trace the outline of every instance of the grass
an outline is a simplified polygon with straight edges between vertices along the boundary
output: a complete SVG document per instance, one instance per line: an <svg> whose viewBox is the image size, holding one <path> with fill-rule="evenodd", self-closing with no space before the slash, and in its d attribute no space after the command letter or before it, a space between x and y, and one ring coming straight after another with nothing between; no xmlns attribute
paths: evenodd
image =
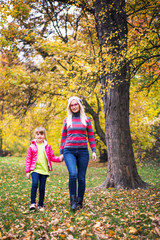
<svg viewBox="0 0 160 240"><path fill-rule="evenodd" d="M95 187L102 183L106 177L106 167L88 167L86 183L87 187L85 197L83 210L72 213L70 210L68 188L68 173L64 164L53 163L53 171L50 177L47 181L45 203L45 212L36 211L34 212L29 212L31 181L26 179L25 168L25 158L5 157L0 159L0 239L66 239L70 240L75 239L121 239L159 239L155 226L156 224L155 218L160 217L160 169L148 164L138 168L139 173L143 180L151 185L150 189L144 190L139 189L127 191L117 191L114 189L108 189L96 190Z"/></svg>

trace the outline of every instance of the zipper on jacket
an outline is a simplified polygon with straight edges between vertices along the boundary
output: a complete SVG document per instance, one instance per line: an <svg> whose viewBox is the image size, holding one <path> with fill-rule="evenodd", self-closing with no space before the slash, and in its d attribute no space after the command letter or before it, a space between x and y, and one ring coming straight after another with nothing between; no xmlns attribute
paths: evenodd
<svg viewBox="0 0 160 240"><path fill-rule="evenodd" d="M47 155L45 146L46 148L46 146L45 144L44 150L45 150L45 154L46 156L49 169L50 171L51 166L49 164L48 156Z"/></svg>

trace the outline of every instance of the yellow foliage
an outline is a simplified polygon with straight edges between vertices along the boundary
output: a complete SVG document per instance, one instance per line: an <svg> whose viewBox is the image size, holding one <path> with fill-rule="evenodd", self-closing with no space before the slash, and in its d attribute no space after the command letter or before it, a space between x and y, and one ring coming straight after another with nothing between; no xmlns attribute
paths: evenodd
<svg viewBox="0 0 160 240"><path fill-rule="evenodd" d="M3 58L1 72L2 78L0 86L5 96L4 101L10 103L10 109L1 114L3 120L0 125L3 130L3 135L5 148L20 152L28 148L30 141L34 138L33 133L35 127L42 125L47 129L47 139L52 146L56 154L59 154L59 149L62 125L66 112L67 98L73 95L77 95L86 98L91 105L97 110L96 101L96 96L101 99L100 91L102 90L100 84L98 84L100 75L103 74L104 66L101 66L100 51L95 26L95 21L94 16L85 14L80 20L79 30L76 39L69 33L67 42L63 42L60 37L55 36L47 38L43 38L40 30L34 26L41 26L41 19L36 18L33 22L30 18L32 14L33 6L38 10L42 3L35 0L28 1L22 4L22 0L12 1L12 7L5 5L5 8L0 7L2 28L1 45L4 49L11 49ZM109 55L105 45L101 50L104 58L106 74L110 71L110 66L114 66L114 71L117 71L125 57L129 60L135 59L133 67L140 62L137 57L140 52L143 56L144 50L150 47L158 42L158 35L156 31L152 31L157 24L156 19L152 19L152 25L151 22L152 14L150 14L151 7L146 19L146 14L145 10L138 15L136 9L145 3L141 0L139 4L135 4L135 1L126 1L126 10L129 14L135 8L135 14L131 14L132 18L129 18L128 47L128 51L124 50L119 52L115 50L116 57ZM134 149L137 158L141 158L145 149L152 147L155 141L154 137L150 137L151 125L156 124L159 120L158 116L159 110L157 106L158 99L156 98L155 89L151 91L148 95L145 91L137 93L138 85L131 88L131 92L130 123ZM17 48L19 40L30 43L31 58L38 57L40 51L45 53L46 57L38 64L39 72L32 73L17 64L17 56L19 52ZM26 115L18 119L12 116L18 109L21 113L27 111ZM144 74L149 71L152 65L152 60L144 66ZM100 113L100 120L103 130L105 123L104 114L102 110ZM75 30L75 20L73 15L69 13L68 17L74 25L72 30ZM118 32L115 31L106 41L117 37ZM147 58L149 52L156 53L156 48L153 48L149 51L145 52ZM13 18L11 22L7 21L9 14ZM112 82L108 79L108 86L112 88ZM153 72L157 72L157 68L154 64ZM93 2L89 0L88 4L92 6ZM159 1L154 1L155 6ZM64 23L63 16L60 20ZM148 3L152 6L152 0ZM45 20L50 24L46 16ZM95 140L99 141L98 135ZM105 11L100 13L104 15ZM121 39L118 43L121 44Z"/></svg>
<svg viewBox="0 0 160 240"><path fill-rule="evenodd" d="M145 154L145 150L152 148L155 142L155 138L154 137L150 135L151 131L151 126L159 124L160 118L159 114L160 110L160 106L156 104L158 99L157 100L153 97L155 89L154 88L149 92L151 93L147 94L147 91L143 91L137 92L138 86L133 86L131 87L130 96L130 121L131 133L133 142L133 146L135 154L136 159L141 160L139 159L144 158Z"/></svg>

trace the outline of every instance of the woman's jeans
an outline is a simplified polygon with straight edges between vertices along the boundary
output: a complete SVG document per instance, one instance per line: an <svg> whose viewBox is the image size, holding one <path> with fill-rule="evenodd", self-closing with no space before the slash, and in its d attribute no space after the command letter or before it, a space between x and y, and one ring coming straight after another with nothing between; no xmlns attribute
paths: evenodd
<svg viewBox="0 0 160 240"><path fill-rule="evenodd" d="M45 194L45 190L46 180L48 176L49 175L44 175L34 172L33 171L31 175L32 177L32 181L31 196L31 204L36 203L36 197L38 185L39 183L39 199L38 206L42 206L43 207L44 198Z"/></svg>
<svg viewBox="0 0 160 240"><path fill-rule="evenodd" d="M70 195L77 195L77 178L78 180L78 197L83 198L85 191L86 183L85 185L85 180L86 172L89 160L89 153L87 148L83 149L82 147L81 149L75 148L64 148L63 157L64 155L64 160L68 169L69 173L69 189Z"/></svg>

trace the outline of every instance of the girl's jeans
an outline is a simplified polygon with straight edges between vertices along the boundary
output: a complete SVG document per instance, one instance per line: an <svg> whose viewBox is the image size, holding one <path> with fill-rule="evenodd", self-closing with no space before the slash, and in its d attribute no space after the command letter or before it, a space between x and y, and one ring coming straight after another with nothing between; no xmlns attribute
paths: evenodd
<svg viewBox="0 0 160 240"><path fill-rule="evenodd" d="M38 185L39 182L39 199L38 206L42 206L43 207L44 198L45 194L45 188L46 180L48 176L49 175L44 175L34 172L30 175L32 176L32 181L31 196L31 204L36 203L36 197Z"/></svg>
<svg viewBox="0 0 160 240"><path fill-rule="evenodd" d="M85 191L86 183L85 185L85 180L86 172L89 160L89 153L87 148L80 148L82 149L74 148L64 148L63 157L64 155L64 160L68 169L69 175L69 189L70 195L76 195L77 191L77 178L78 180L78 197L81 197L83 200L83 198Z"/></svg>

